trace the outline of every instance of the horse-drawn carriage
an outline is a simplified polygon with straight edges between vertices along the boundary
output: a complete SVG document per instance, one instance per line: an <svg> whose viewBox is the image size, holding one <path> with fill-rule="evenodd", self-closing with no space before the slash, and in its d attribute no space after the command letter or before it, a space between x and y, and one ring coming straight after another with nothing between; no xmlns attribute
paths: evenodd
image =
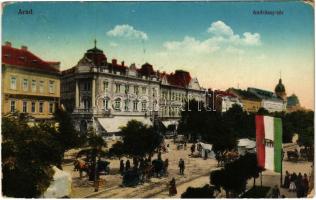
<svg viewBox="0 0 316 200"><path fill-rule="evenodd" d="M74 171L79 171L80 177L82 177L82 172L84 172L87 174L89 174L89 177L94 177L95 168L94 165L94 161L93 163L94 158L91 157L91 149L84 149L79 152L78 153L74 162ZM110 166L109 168L110 163L104 159L99 157L95 162L96 162L97 171L96 171L98 176L103 173L104 175L108 175L110 172Z"/></svg>

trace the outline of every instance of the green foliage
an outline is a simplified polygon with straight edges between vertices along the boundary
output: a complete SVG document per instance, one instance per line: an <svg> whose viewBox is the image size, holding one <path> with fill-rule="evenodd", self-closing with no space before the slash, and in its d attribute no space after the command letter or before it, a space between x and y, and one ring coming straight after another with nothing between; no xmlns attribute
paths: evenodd
<svg viewBox="0 0 316 200"><path fill-rule="evenodd" d="M55 113L54 114L56 122L57 120L58 126L58 134L56 135L56 139L60 142L64 151L81 146L86 140L85 136L80 134L79 132L75 130L70 114L65 111L61 109L57 109Z"/></svg>
<svg viewBox="0 0 316 200"><path fill-rule="evenodd" d="M255 138L256 134L255 123L255 114L277 117L282 119L283 135L283 143L291 142L292 138L296 132L299 136L299 144L310 147L314 144L314 111L298 111L289 113L281 112L269 113L265 108L260 108L257 113L246 113L239 105L235 105L226 112L222 113L207 111L203 108L203 105L194 100L184 106L185 110L181 114L181 118L179 123L178 132L185 135L190 136L193 141L200 137L205 141L213 144L219 147L218 149L235 147L233 140L241 138ZM223 143L222 140L227 140L227 144Z"/></svg>
<svg viewBox="0 0 316 200"><path fill-rule="evenodd" d="M197 140L200 137L205 142L213 144L215 151L223 151L228 149L232 149L236 147L236 138L232 130L224 119L220 113L207 111L203 108L203 104L193 100L185 105L186 110L181 113L181 117L178 128L178 132L185 135L190 136L193 141Z"/></svg>
<svg viewBox="0 0 316 200"><path fill-rule="evenodd" d="M110 149L109 152L109 156L111 157L116 156L120 159L125 153L124 144L120 141L119 141L114 144L113 145Z"/></svg>
<svg viewBox="0 0 316 200"><path fill-rule="evenodd" d="M227 163L223 169L212 171L210 175L210 182L218 188L223 187L227 194L231 193L234 194L234 197L241 193L245 190L247 182L248 179L252 178L256 178L258 177L261 170L257 165L257 161L256 154L247 154L243 156L242 156L238 159L230 163Z"/></svg>
<svg viewBox="0 0 316 200"><path fill-rule="evenodd" d="M119 153L121 156L123 151L125 155L145 157L143 156L151 155L157 148L161 144L163 137L156 131L155 131L153 127L148 127L141 122L134 120L130 120L126 126L121 128L121 133L123 137L123 142L122 144L116 143L118 144L114 145L110 151L113 153Z"/></svg>
<svg viewBox="0 0 316 200"><path fill-rule="evenodd" d="M2 183L2 189L3 195L13 197L26 198L39 197L47 188L52 180L53 172L50 166L59 163L61 158L60 156L62 151L59 143L54 139L53 134L55 133L54 129L48 124L42 124L31 127L27 125L27 117L17 114L12 115L7 115L2 117L2 172L3 176Z"/></svg>

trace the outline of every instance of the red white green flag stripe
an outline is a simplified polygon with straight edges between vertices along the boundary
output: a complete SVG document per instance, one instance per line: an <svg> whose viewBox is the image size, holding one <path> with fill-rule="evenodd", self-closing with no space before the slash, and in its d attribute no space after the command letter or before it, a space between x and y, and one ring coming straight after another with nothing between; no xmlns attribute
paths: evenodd
<svg viewBox="0 0 316 200"><path fill-rule="evenodd" d="M268 116L256 115L256 146L258 165L264 169L268 169L277 172L281 172L282 140L282 121L280 118L276 118Z"/></svg>

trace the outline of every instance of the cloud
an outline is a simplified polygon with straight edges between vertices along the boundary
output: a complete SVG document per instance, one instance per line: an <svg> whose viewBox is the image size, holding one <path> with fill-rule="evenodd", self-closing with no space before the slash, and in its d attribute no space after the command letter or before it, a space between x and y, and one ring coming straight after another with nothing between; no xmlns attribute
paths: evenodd
<svg viewBox="0 0 316 200"><path fill-rule="evenodd" d="M234 34L232 29L223 22L221 21L215 21L217 22L213 22L210 27L209 27L207 31L210 33L214 34L215 35L220 35L229 36L229 37L234 35L232 34Z"/></svg>
<svg viewBox="0 0 316 200"><path fill-rule="evenodd" d="M137 31L134 27L127 24L122 24L124 25L117 25L111 30L107 32L107 35L113 37L121 37L133 39L137 39L148 40L148 37L146 33L142 31L138 30Z"/></svg>
<svg viewBox="0 0 316 200"><path fill-rule="evenodd" d="M162 45L168 50L188 50L200 53L208 53L216 51L219 47L215 44L217 43L216 40L208 40L202 41L198 40L193 37L186 36L182 41L172 41L166 42Z"/></svg>
<svg viewBox="0 0 316 200"><path fill-rule="evenodd" d="M243 33L244 38L243 39L244 44L247 45L260 45L261 43L260 34L258 33L253 33L253 34L249 32L244 32L246 33Z"/></svg>
<svg viewBox="0 0 316 200"><path fill-rule="evenodd" d="M256 46L261 45L261 38L259 33L254 33L246 32L242 34L242 38L240 35L234 33L233 29L222 21L217 21L212 23L210 27L206 31L211 34L209 37L204 40L200 40L190 36L184 36L183 40L177 41L168 41L163 44L164 48L169 51L176 51L183 52L185 51L191 53L211 53L222 49L229 53L243 54L245 52L241 48L244 46Z"/></svg>

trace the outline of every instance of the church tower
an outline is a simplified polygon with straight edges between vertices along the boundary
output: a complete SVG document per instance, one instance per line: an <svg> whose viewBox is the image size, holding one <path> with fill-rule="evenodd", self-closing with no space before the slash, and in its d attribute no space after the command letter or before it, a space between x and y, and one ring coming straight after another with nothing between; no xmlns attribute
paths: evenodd
<svg viewBox="0 0 316 200"><path fill-rule="evenodd" d="M282 80L280 77L279 82L276 86L275 89L275 93L278 97L283 99L285 102L287 98L286 96L286 93L285 88L282 82Z"/></svg>

